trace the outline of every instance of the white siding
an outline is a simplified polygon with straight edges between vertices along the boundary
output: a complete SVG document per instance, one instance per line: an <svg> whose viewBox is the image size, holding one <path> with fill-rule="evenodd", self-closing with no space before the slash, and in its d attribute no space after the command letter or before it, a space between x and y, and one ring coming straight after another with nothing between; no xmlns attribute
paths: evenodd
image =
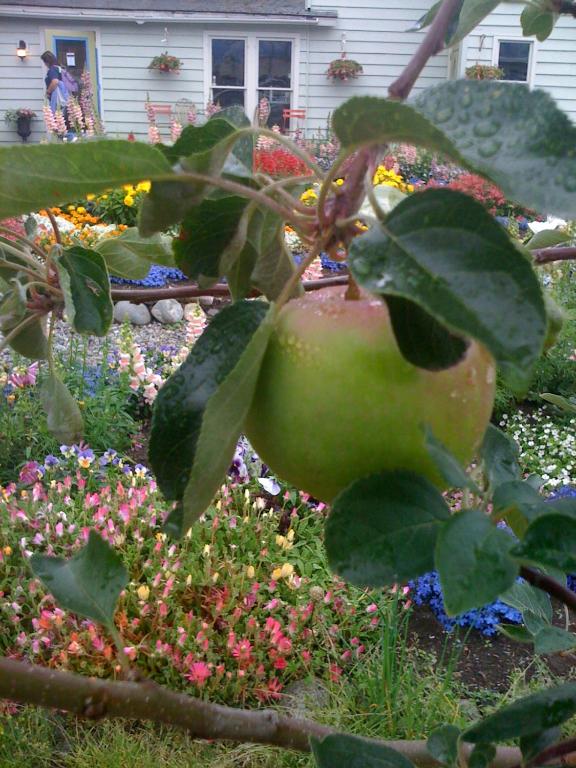
<svg viewBox="0 0 576 768"><path fill-rule="evenodd" d="M303 32L302 49L300 106L307 109L309 128L325 127L329 115L345 100L353 95L371 95L386 96L388 86L398 77L423 37L423 32L406 32L430 8L431 0L361 0L314 0L313 7L335 8L339 15L334 27L318 27L309 29L310 50L308 67L306 38L307 32ZM360 61L365 73L357 79L345 83L328 81L325 74L330 62L340 55L342 33L346 33L346 52L349 58ZM431 59L418 81L413 92L445 80L448 73L448 55L444 53Z"/></svg>
<svg viewBox="0 0 576 768"><path fill-rule="evenodd" d="M532 87L547 90L556 101L559 107L569 114L572 120L576 122L576 25L573 19L561 16L550 37L545 42L539 42L532 38L523 38L519 18L524 6L516 3L504 3L488 16L464 42L465 67L476 63L491 64L495 61L495 40L500 39L520 39L533 41L534 71Z"/></svg>

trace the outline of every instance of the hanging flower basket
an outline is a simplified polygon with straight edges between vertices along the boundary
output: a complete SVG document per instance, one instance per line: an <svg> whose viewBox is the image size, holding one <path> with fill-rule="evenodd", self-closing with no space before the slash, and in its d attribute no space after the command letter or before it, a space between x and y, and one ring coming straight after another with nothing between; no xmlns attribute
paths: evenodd
<svg viewBox="0 0 576 768"><path fill-rule="evenodd" d="M25 143L26 142L31 133L31 122L36 117L36 113L32 110L28 108L18 108L20 109L6 111L5 116L6 123L12 123L16 125L16 131Z"/></svg>
<svg viewBox="0 0 576 768"><path fill-rule="evenodd" d="M153 58L148 67L149 70L154 70L167 73L178 73L182 66L182 62L178 57L170 55L166 52Z"/></svg>
<svg viewBox="0 0 576 768"><path fill-rule="evenodd" d="M503 70L495 66L476 64L466 68L465 73L467 79L488 80L500 80L505 74Z"/></svg>
<svg viewBox="0 0 576 768"><path fill-rule="evenodd" d="M363 72L363 68L360 63L342 56L342 57L331 62L326 73L327 78L333 81L346 81L358 78Z"/></svg>

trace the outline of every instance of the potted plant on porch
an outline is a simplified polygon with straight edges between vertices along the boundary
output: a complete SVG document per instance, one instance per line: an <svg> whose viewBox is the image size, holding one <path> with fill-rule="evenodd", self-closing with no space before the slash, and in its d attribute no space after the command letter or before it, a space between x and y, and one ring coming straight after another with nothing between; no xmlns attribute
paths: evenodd
<svg viewBox="0 0 576 768"><path fill-rule="evenodd" d="M31 121L36 117L36 113L32 110L28 108L20 108L13 110L7 110L5 114L5 121L10 124L15 124L17 133L21 137L23 142L26 142L31 133Z"/></svg>
<svg viewBox="0 0 576 768"><path fill-rule="evenodd" d="M327 78L333 81L347 81L350 79L355 79L363 73L363 68L360 63L352 59L348 59L345 52L342 52L341 57L331 62L326 73Z"/></svg>

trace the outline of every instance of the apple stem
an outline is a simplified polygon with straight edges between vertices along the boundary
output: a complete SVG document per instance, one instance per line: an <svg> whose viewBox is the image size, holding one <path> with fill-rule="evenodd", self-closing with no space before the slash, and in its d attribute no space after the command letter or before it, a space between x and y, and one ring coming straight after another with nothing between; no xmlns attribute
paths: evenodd
<svg viewBox="0 0 576 768"><path fill-rule="evenodd" d="M349 275L348 280L348 284L347 289L345 293L345 301L355 301L359 300L361 296L359 287L357 283L351 275Z"/></svg>

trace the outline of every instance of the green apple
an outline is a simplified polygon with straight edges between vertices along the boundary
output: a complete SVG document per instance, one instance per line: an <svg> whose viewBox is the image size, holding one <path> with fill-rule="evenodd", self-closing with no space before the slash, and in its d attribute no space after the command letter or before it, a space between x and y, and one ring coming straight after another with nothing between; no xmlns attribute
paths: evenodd
<svg viewBox="0 0 576 768"><path fill-rule="evenodd" d="M278 476L328 503L354 480L375 472L404 468L424 475L441 487L443 483L426 450L422 425L429 424L434 434L464 465L471 460L481 442L492 411L495 386L495 363L488 351L476 342L471 342L463 359L453 367L433 372L414 367L402 357L394 337L387 308L382 300L365 294L358 300L344 300L345 288L332 286L291 301L283 307L263 363L252 406L246 422L246 434L261 458Z"/></svg>

